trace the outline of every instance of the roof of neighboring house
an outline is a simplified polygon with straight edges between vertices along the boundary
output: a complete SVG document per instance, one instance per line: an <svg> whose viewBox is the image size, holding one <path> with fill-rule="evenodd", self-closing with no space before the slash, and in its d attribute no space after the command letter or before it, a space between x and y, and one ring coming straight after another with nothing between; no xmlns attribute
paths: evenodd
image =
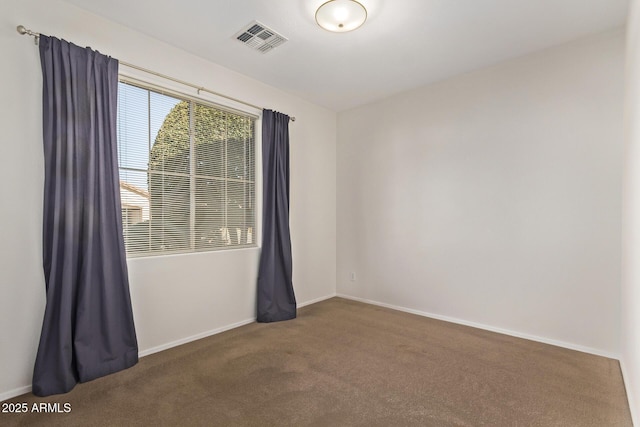
<svg viewBox="0 0 640 427"><path fill-rule="evenodd" d="M149 198L149 192L145 190L128 183L121 181L120 182L120 186L121 188L139 195L146 198Z"/></svg>

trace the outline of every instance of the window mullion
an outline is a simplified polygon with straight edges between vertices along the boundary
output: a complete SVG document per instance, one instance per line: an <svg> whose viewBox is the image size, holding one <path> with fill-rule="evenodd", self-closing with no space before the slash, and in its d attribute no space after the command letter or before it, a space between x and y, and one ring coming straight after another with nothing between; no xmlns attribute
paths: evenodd
<svg viewBox="0 0 640 427"><path fill-rule="evenodd" d="M225 126L224 141L223 156L224 164L223 162L224 180L224 200L222 208L224 213L224 223L226 231L227 243L229 246L231 243L231 231L229 226L228 215L228 172L227 168L228 164L228 150L229 116L225 113Z"/></svg>
<svg viewBox="0 0 640 427"><path fill-rule="evenodd" d="M190 215L190 249L195 249L196 234L195 230L196 214L196 167L195 132L195 114L193 101L189 101L189 122L190 130L189 128L190 157L189 155L190 161Z"/></svg>
<svg viewBox="0 0 640 427"><path fill-rule="evenodd" d="M248 235L247 218L247 184L245 183L242 188L243 188L243 197L242 201L243 205L243 221L245 230L244 230L244 235L245 243L248 243L247 239ZM247 145L247 141L246 132L243 132L243 176L246 180L247 176L247 172L248 168L247 163L247 151L246 153ZM243 129L246 124L243 120ZM240 241L237 243L242 244L242 242Z"/></svg>
<svg viewBox="0 0 640 427"><path fill-rule="evenodd" d="M150 159L152 147L151 136L151 93L147 90L147 141L148 159ZM149 205L149 214L147 247L152 249L154 219L152 214L152 210ZM147 162L147 185L151 184L150 183L150 166Z"/></svg>

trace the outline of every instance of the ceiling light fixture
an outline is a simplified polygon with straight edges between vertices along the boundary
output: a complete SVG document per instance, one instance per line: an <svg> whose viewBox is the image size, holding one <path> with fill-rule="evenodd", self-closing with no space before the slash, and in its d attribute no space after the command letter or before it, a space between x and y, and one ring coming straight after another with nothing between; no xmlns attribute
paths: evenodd
<svg viewBox="0 0 640 427"><path fill-rule="evenodd" d="M367 20L367 12L364 6L355 0L330 0L320 6L316 12L315 18L319 26L329 31L336 32L346 32L354 30L360 27Z"/></svg>

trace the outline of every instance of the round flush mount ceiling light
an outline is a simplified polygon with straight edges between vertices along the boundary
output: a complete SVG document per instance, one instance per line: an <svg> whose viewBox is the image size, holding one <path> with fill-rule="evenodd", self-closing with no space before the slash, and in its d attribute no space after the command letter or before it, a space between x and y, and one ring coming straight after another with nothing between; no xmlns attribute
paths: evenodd
<svg viewBox="0 0 640 427"><path fill-rule="evenodd" d="M367 20L367 12L364 6L355 0L330 0L320 6L316 12L315 18L319 26L329 31L336 32L346 32L354 30L360 27Z"/></svg>

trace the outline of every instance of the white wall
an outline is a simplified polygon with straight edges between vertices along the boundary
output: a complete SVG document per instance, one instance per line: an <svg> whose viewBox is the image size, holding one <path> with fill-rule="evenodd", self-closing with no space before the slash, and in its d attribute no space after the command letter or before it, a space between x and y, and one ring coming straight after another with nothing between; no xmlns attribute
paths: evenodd
<svg viewBox="0 0 640 427"><path fill-rule="evenodd" d="M627 62L625 118L626 141L624 182L623 189L623 255L621 364L633 417L636 425L640 425L640 76L640 3L636 0L632 0L627 29Z"/></svg>
<svg viewBox="0 0 640 427"><path fill-rule="evenodd" d="M336 169L336 114L138 33L97 17L59 0L1 0L0 5L0 51L4 54L0 66L0 127L3 131L1 140L0 173L2 209L0 213L0 323L0 400L28 391L44 308L44 283L41 262L41 224L43 173L41 122L41 75L38 52L31 38L18 36L15 28L18 24L86 46L90 46L116 58L203 86L242 100L296 116L297 121L290 126L291 144L291 222L294 265L294 286L299 304L335 295L336 210L335 191ZM252 319L255 315L255 288L259 250L254 249L129 260L132 300L140 348L143 354L183 340Z"/></svg>
<svg viewBox="0 0 640 427"><path fill-rule="evenodd" d="M619 354L621 231L621 178L623 143L624 34L621 29L503 63L402 94L373 104L338 114L338 294L367 300L615 357ZM356 272L356 281L349 280L351 271Z"/></svg>

